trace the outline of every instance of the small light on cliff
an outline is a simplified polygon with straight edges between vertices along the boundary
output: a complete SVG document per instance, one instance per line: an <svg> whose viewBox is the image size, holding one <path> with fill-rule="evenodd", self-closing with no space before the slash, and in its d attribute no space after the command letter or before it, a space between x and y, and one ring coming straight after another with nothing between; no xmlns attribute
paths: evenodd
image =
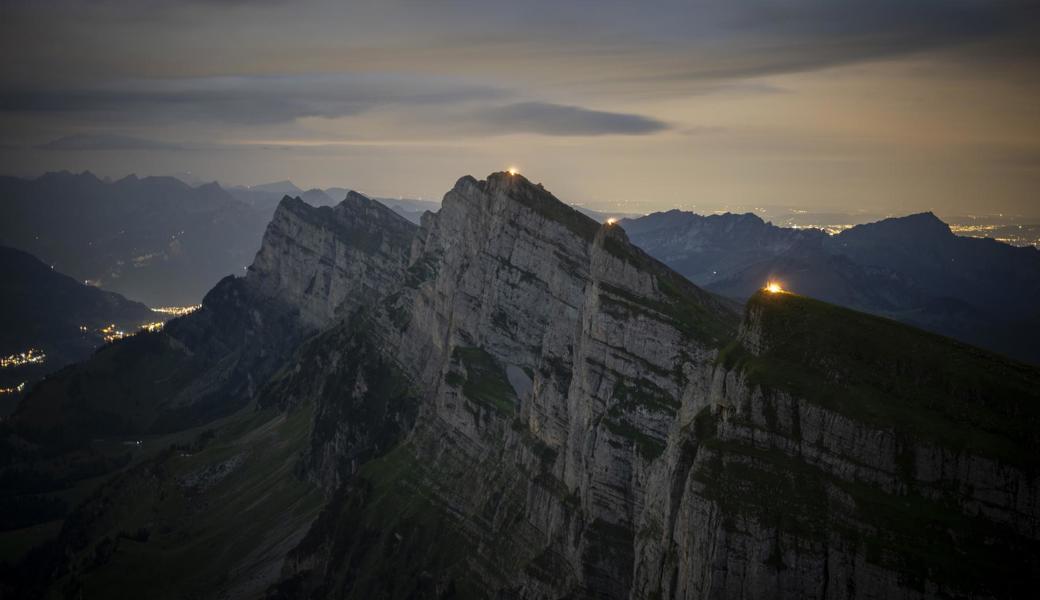
<svg viewBox="0 0 1040 600"><path fill-rule="evenodd" d="M618 219L616 218L611 217L611 218L606 219L605 223L609 226L613 226L617 223Z"/></svg>
<svg viewBox="0 0 1040 600"><path fill-rule="evenodd" d="M767 292L775 294L786 292L782 286L779 282L775 281L769 281L764 288Z"/></svg>
<svg viewBox="0 0 1040 600"><path fill-rule="evenodd" d="M508 167L507 172L511 175L515 176L515 175L519 174L519 172L518 168L514 167Z"/></svg>

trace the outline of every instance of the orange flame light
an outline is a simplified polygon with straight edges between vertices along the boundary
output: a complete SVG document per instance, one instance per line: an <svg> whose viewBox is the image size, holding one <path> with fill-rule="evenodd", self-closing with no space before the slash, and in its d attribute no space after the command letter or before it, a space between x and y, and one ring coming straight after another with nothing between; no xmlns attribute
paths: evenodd
<svg viewBox="0 0 1040 600"><path fill-rule="evenodd" d="M768 292L773 294L784 293L785 291L781 284L776 281L768 281L764 289Z"/></svg>

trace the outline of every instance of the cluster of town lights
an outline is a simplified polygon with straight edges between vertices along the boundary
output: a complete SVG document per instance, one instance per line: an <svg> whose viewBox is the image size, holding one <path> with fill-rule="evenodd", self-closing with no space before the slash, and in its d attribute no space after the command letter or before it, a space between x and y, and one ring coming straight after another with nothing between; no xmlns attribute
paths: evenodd
<svg viewBox="0 0 1040 600"><path fill-rule="evenodd" d="M4 357L0 357L0 368L5 368L16 367L28 364L39 364L44 362L46 358L46 354L39 350L31 348L26 351Z"/></svg>
<svg viewBox="0 0 1040 600"><path fill-rule="evenodd" d="M163 330L166 321L156 321L141 324L136 331L124 331L120 329L114 324L109 324L97 330L101 334L104 341L108 343L128 337L140 332L158 332ZM196 305L184 306L157 307L150 309L154 312L179 317L192 313L201 308L201 303ZM83 333L89 331L88 326L80 326L80 329Z"/></svg>
<svg viewBox="0 0 1040 600"><path fill-rule="evenodd" d="M157 307L150 308L154 312L167 314L179 317L189 314L201 308L201 304L195 304L197 305L181 306Z"/></svg>
<svg viewBox="0 0 1040 600"><path fill-rule="evenodd" d="M0 394L6 394L21 393L25 388L27 382L22 382L16 386L10 387L0 387Z"/></svg>
<svg viewBox="0 0 1040 600"><path fill-rule="evenodd" d="M128 337L140 332L158 332L163 330L165 324L164 320L142 324L136 331L128 332L118 329L115 324L110 324L103 327L98 330L105 342L108 343Z"/></svg>

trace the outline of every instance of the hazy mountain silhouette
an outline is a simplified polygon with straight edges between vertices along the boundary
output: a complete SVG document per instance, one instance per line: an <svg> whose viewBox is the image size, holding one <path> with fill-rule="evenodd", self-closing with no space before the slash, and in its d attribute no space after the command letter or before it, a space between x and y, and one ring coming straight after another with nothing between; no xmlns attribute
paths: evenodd
<svg viewBox="0 0 1040 600"><path fill-rule="evenodd" d="M634 242L694 282L720 294L739 299L747 299L774 277L795 292L853 308L883 315L1035 363L1040 362L1040 348L1035 341L1040 332L1040 309L1035 299L1040 291L1040 252L1031 247L1018 248L992 240L954 236L947 225L930 212L859 225L831 237L820 230L780 228L752 214L729 214L706 216L675 210L622 222Z"/></svg>
<svg viewBox="0 0 1040 600"><path fill-rule="evenodd" d="M230 273L242 273L259 247L261 235L273 209L249 205L235 199L214 182L193 188L172 177L127 177L115 182L105 182L88 172L79 174L53 173L31 180L0 176L0 239L3 243L29 252L80 281L90 280L104 288L153 305L197 303L216 281Z"/></svg>

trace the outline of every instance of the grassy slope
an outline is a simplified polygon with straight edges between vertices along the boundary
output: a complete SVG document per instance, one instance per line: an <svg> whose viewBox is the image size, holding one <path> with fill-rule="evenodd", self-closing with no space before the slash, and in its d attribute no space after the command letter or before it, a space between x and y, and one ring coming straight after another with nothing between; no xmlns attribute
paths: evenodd
<svg viewBox="0 0 1040 600"><path fill-rule="evenodd" d="M279 571L282 557L296 544L320 509L321 495L315 487L298 479L294 473L298 458L309 442L313 409L305 404L286 415L273 409L245 412L191 446L172 448L104 485L67 520L58 544L73 553L68 564L71 572L51 589L80 590L85 598L134 597L177 598L237 588L260 593Z"/></svg>
<svg viewBox="0 0 1040 600"><path fill-rule="evenodd" d="M749 301L748 311L761 310L761 328L768 350L754 357L737 344L729 346L719 360L742 369L753 383L792 392L803 398L862 421L957 450L967 450L1031 468L1038 466L1040 443L1040 369L883 318L868 315L796 295L759 293Z"/></svg>

